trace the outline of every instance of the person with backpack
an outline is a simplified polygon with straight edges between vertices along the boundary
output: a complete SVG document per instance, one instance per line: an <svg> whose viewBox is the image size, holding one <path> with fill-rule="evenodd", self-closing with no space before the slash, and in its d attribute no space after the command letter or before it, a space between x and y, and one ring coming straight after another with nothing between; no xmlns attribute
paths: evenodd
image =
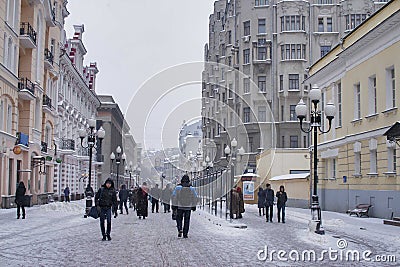
<svg viewBox="0 0 400 267"><path fill-rule="evenodd" d="M280 215L282 210L282 223L285 223L285 208L287 200L287 193L286 193L283 185L281 185L279 190L276 195L277 199L277 208L278 224L280 221L281 217Z"/></svg>
<svg viewBox="0 0 400 267"><path fill-rule="evenodd" d="M23 181L20 181L16 190L15 197L15 202L17 206L17 219L21 218L20 217L20 211L22 208L22 219L25 219L25 205L24 201L26 190L26 188Z"/></svg>
<svg viewBox="0 0 400 267"><path fill-rule="evenodd" d="M172 193L172 209L177 211L176 220L177 223L178 237L188 238L191 211L195 211L197 203L197 194L193 186L191 186L189 177L188 175L184 175L181 180L181 183L177 185Z"/></svg>
<svg viewBox="0 0 400 267"><path fill-rule="evenodd" d="M270 184L266 184L267 187L265 191L266 199L265 205L266 207L266 222L271 222L272 224L273 213L274 195L274 190L272 189Z"/></svg>
<svg viewBox="0 0 400 267"><path fill-rule="evenodd" d="M119 192L119 196L120 202L119 204L120 214L123 214L123 207L124 205L127 214L129 214L127 203L128 198L129 194L128 190L126 189L126 185L124 184L122 185L121 186L121 190Z"/></svg>
<svg viewBox="0 0 400 267"><path fill-rule="evenodd" d="M96 194L95 199L96 206L100 211L100 226L103 238L102 239L103 241L107 240L111 241L110 231L111 233L111 220L112 212L115 213L115 219L117 216L117 198L116 191L114 187L114 183L111 178L108 178ZM106 232L105 227L104 223L107 219L107 230Z"/></svg>

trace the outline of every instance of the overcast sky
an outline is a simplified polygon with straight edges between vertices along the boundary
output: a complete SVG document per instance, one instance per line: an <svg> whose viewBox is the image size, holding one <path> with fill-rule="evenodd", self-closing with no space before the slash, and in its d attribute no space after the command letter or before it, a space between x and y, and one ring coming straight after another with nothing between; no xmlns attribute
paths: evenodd
<svg viewBox="0 0 400 267"><path fill-rule="evenodd" d="M66 28L68 38L72 37L74 24L84 24L85 28L83 40L88 53L85 57L85 64L92 62L97 62L99 70L96 87L97 93L113 95L124 114L128 111L134 93L149 79L161 71L172 66L188 62L203 60L204 45L208 40L208 19L213 7L214 0L159 0L155 1L143 0L68 0L67 8L70 13L66 20ZM199 84L197 88L193 86L185 90L188 100L201 97L201 88ZM198 107L195 114L185 118L185 112L181 112L180 116L174 117L173 121L181 123L184 119L188 121L194 116L200 114L200 107ZM131 125L132 131L138 142L143 142L143 135L135 131L143 126L138 125L137 127ZM168 103L163 102L163 106L156 108L160 112L169 113L173 111L168 109ZM153 147L158 147L159 143L154 136L147 137ZM136 124L134 118L128 118L131 124ZM164 124L169 118L160 120L160 125ZM201 70L198 71L199 79L201 79ZM171 143L166 146L173 146Z"/></svg>

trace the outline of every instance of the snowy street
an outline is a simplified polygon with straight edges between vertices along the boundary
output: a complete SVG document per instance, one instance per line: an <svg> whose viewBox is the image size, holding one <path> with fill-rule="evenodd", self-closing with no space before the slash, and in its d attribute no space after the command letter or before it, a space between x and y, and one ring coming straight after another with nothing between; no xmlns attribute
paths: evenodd
<svg viewBox="0 0 400 267"><path fill-rule="evenodd" d="M309 233L307 229L309 210L288 208L286 224L277 223L276 214L274 214L274 223L266 223L264 217L259 217L257 207L247 205L242 220L234 220L234 225L247 225L246 229L234 228L229 222L209 214L207 207L192 213L191 224L188 239L178 239L175 223L171 218L171 213L149 213L147 220L139 220L131 208L129 215L123 214L112 220L111 241L101 241L99 221L92 218L83 218L84 202L56 203L28 208L26 220L16 220L16 209L0 210L0 221L2 226L0 230L1 244L0 258L1 266L167 266L316 266L322 263L318 261L292 261L287 253L280 261L276 253L271 258L263 259L264 253L258 252L268 246L268 254L273 250L283 250L288 253L292 250L302 251L307 250L315 250L318 258L321 250L338 249L337 242L341 238L347 242L345 249L361 251L371 250L371 260L377 255L395 255L397 262L383 263L361 261L331 260L326 253L323 262L332 266L398 266L400 259L400 228L383 224L381 219L350 217L346 214L323 212L323 218L326 235L322 236Z"/></svg>

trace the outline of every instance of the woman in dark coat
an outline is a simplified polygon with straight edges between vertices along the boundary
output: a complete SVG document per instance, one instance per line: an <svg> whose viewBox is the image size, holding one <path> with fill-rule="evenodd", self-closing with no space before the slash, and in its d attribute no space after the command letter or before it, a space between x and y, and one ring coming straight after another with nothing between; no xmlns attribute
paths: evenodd
<svg viewBox="0 0 400 267"><path fill-rule="evenodd" d="M236 190L239 195L239 214L238 218L242 218L242 213L246 212L245 211L244 204L244 200L243 193L240 187L237 187Z"/></svg>
<svg viewBox="0 0 400 267"><path fill-rule="evenodd" d="M15 202L17 206L17 219L21 218L20 217L20 209L22 209L22 219L25 219L25 212L24 201L26 190L26 188L23 182L24 181L20 181L16 190L15 198Z"/></svg>
<svg viewBox="0 0 400 267"><path fill-rule="evenodd" d="M136 205L137 217L138 215L139 219L148 217L148 191L147 184L145 181L141 187L140 186L137 192Z"/></svg>
<svg viewBox="0 0 400 267"><path fill-rule="evenodd" d="M258 193L257 192L258 198L258 202L259 216L264 216L265 214L265 202L266 198L265 193L262 187L260 186ZM261 213L262 210L262 215Z"/></svg>

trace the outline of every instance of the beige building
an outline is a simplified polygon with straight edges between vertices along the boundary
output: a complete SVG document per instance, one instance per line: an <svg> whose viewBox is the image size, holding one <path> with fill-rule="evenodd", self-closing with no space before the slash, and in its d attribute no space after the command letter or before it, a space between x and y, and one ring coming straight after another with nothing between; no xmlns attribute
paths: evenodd
<svg viewBox="0 0 400 267"><path fill-rule="evenodd" d="M322 106L329 101L334 101L337 111L334 121L334 126L330 133L319 135L318 151L319 163L319 190L320 202L323 210L345 211L361 203L365 203L373 205L371 212L373 216L384 218L400 215L400 181L398 167L398 156L396 144L389 142L383 134L399 119L398 108L400 104L399 82L400 64L398 58L400 50L400 0L393 0L365 21L341 40L340 44L335 47L323 58L314 64L309 71L310 77L304 82L309 85L316 84L322 89Z"/></svg>

